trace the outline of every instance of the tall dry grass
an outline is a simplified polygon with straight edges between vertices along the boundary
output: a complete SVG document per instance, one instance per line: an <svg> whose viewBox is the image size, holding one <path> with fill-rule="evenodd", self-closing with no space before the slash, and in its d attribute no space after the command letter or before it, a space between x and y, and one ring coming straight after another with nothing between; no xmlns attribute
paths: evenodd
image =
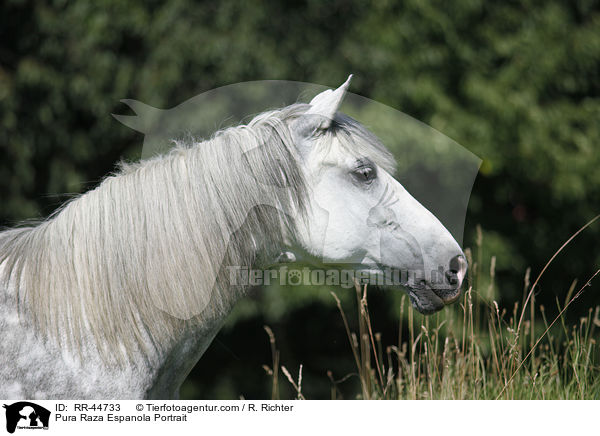
<svg viewBox="0 0 600 436"><path fill-rule="evenodd" d="M374 332L369 310L367 286L356 285L355 307L347 311L336 294L332 292L342 318L356 371L350 374L333 374L328 371L332 399L342 398L340 386L350 378L359 377L361 390L352 398L373 399L600 399L600 354L597 341L600 324L600 306L587 309L576 324L567 325L566 311L591 284L600 269L580 286L574 280L563 302L556 301L557 315L550 318L545 307L537 304L535 296L540 279L560 252L580 233L600 217L597 216L568 239L553 256L531 284L529 268L525 273L522 300L504 308L494 298L495 258L484 268L481 264L481 236L476 239L476 259L469 250L465 251L471 266L464 295L457 306L428 317L423 316L414 311L405 295L400 302L400 323L397 343L385 345L381 334ZM273 333L267 327L273 352L273 368L265 366L273 381L273 398L279 398L279 357ZM304 398L301 387L302 366L296 381L283 365L282 372L295 389L297 398ZM347 313L358 313L356 320L348 320Z"/></svg>

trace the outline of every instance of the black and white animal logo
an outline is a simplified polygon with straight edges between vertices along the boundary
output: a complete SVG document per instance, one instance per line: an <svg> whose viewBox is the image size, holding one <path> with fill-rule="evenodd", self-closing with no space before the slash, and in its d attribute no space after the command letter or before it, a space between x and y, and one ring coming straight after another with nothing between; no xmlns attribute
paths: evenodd
<svg viewBox="0 0 600 436"><path fill-rule="evenodd" d="M48 429L50 414L51 412L43 407L31 402L26 402L18 402L11 405L2 405L6 410L6 428L9 433L14 433L17 428L22 429Z"/></svg>

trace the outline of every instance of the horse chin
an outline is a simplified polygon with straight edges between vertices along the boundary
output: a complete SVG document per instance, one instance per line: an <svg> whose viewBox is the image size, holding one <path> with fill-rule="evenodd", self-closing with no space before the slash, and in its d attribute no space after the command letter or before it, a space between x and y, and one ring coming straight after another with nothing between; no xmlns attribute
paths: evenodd
<svg viewBox="0 0 600 436"><path fill-rule="evenodd" d="M429 315L437 312L444 308L446 305L440 297L434 293L432 289L427 286L413 287L405 285L403 286L383 286L383 287L375 285L381 289L385 289L389 291L396 291L401 290L407 293L411 303L412 307L420 313L425 315Z"/></svg>
<svg viewBox="0 0 600 436"><path fill-rule="evenodd" d="M435 294L431 288L427 286L417 288L407 287L406 289L413 308L422 314L427 315L432 314L439 311L445 307L445 304L441 298Z"/></svg>

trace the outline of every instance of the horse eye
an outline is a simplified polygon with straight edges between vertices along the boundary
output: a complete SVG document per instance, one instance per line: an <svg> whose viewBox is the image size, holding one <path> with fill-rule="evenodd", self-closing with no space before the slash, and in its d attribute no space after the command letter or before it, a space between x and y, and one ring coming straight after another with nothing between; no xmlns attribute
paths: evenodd
<svg viewBox="0 0 600 436"><path fill-rule="evenodd" d="M356 169L355 174L358 179L363 182L370 183L376 176L376 174L375 169L369 166L363 166Z"/></svg>

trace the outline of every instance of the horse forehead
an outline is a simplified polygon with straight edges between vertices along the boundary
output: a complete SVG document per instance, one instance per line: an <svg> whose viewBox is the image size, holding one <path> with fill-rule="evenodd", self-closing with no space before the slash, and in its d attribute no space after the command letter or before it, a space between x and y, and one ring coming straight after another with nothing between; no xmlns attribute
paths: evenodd
<svg viewBox="0 0 600 436"><path fill-rule="evenodd" d="M350 167L355 162L363 156L350 152L340 145L338 141L334 139L328 144L322 144L322 146L317 142L313 147L307 158L307 167L316 169L320 167Z"/></svg>

